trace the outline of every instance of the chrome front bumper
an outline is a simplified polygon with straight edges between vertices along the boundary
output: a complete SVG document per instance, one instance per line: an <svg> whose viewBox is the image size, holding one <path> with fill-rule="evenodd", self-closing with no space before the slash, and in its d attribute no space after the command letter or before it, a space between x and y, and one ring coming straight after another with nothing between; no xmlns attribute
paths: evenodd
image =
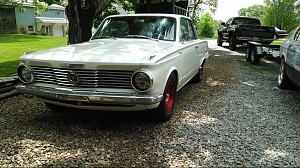
<svg viewBox="0 0 300 168"><path fill-rule="evenodd" d="M23 84L16 86L17 91L21 93L27 94L34 95L41 98L62 101L68 101L83 102L92 103L109 104L132 105L149 105L158 103L162 100L163 96L162 94L156 95L145 95L130 93L103 92L99 92L95 90L91 89L76 89L57 88L53 88L37 86L32 86Z"/></svg>

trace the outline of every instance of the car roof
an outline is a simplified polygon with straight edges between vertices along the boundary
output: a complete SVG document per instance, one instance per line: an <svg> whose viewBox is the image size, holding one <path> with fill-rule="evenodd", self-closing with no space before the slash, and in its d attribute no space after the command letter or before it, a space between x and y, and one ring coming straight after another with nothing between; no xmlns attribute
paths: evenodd
<svg viewBox="0 0 300 168"><path fill-rule="evenodd" d="M108 16L108 18L113 17L127 17L142 16L154 16L169 17L173 17L178 19L183 17L188 19L192 19L191 18L183 15L174 14L170 14L154 13L140 13L136 14L126 14L114 15Z"/></svg>
<svg viewBox="0 0 300 168"><path fill-rule="evenodd" d="M258 18L252 17L243 16L239 16L237 17L231 17L234 18L242 18L253 19L260 20Z"/></svg>

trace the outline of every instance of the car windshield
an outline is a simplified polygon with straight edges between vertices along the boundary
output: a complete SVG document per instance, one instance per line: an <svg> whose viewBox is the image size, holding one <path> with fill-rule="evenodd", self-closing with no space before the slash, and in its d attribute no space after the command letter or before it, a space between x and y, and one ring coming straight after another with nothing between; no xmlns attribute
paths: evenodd
<svg viewBox="0 0 300 168"><path fill-rule="evenodd" d="M112 17L105 20L102 23L92 38L92 39L115 38L132 38L147 39L162 40L171 41L175 41L175 27L176 20L170 17L154 16L125 16L121 17Z"/></svg>

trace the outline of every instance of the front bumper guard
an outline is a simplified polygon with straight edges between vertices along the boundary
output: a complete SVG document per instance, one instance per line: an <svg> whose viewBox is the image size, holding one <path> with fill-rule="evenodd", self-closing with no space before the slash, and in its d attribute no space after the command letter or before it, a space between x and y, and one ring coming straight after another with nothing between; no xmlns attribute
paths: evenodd
<svg viewBox="0 0 300 168"><path fill-rule="evenodd" d="M163 96L162 94L154 95L145 95L130 93L103 92L101 92L91 89L77 89L57 88L53 88L37 86L32 86L23 84L16 86L16 90L21 93L33 95L41 98L62 101L69 101L84 102L91 103L110 104L133 105L149 105L158 103L162 100Z"/></svg>

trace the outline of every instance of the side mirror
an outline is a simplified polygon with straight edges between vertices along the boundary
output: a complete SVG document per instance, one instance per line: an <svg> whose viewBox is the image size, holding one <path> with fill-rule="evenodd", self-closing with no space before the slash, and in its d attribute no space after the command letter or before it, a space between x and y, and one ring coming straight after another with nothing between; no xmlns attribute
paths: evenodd
<svg viewBox="0 0 300 168"><path fill-rule="evenodd" d="M226 23L224 22L222 22L221 25L226 26Z"/></svg>

